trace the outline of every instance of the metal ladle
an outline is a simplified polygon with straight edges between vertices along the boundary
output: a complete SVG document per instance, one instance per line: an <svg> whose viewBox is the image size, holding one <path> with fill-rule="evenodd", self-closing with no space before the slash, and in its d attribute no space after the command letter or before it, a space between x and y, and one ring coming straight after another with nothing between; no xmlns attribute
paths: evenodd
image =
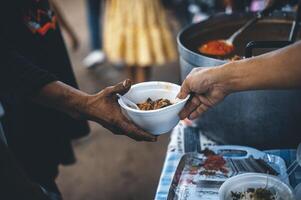
<svg viewBox="0 0 301 200"><path fill-rule="evenodd" d="M276 1L271 5L267 7L262 11L257 13L255 17L254 17L250 20L243 26L235 32L227 39L222 39L214 40L214 42L218 42L221 46L226 46L228 50L222 55L223 54L206 53L205 51L203 52L200 50L202 54L203 53L209 55L216 56L225 56L232 53L234 50L234 42L237 37L247 29L257 22L259 20L273 11L278 8L281 8L283 4L284 3L280 1L282 0L277 0L279 1ZM211 44L209 43L213 41L209 41L202 45L200 49L205 46L206 45Z"/></svg>

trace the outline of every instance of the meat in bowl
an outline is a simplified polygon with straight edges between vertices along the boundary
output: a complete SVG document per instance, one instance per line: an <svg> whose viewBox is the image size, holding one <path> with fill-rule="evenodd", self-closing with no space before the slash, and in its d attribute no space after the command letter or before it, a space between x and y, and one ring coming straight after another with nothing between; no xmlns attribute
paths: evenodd
<svg viewBox="0 0 301 200"><path fill-rule="evenodd" d="M155 110L166 107L172 105L172 104L169 99L164 99L162 98L154 101L150 98L148 98L145 102L141 103L138 103L137 106L138 106L140 110L144 110L146 111L151 110Z"/></svg>

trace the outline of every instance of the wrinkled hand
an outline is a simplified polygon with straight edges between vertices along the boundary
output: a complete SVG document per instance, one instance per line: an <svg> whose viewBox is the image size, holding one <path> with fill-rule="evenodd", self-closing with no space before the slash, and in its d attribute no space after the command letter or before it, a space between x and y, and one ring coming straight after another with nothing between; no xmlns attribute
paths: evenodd
<svg viewBox="0 0 301 200"><path fill-rule="evenodd" d="M108 87L103 90L97 94L91 95L88 99L86 104L86 108L89 114L88 118L99 123L103 126L108 129L115 134L120 135L125 135L135 140L140 141L152 141L152 142L156 141L156 137L146 132L139 128L130 121L122 114L121 109L117 101L116 93L124 94L131 88L131 83L130 79L120 83L114 86Z"/></svg>
<svg viewBox="0 0 301 200"><path fill-rule="evenodd" d="M189 94L191 94L191 98L180 113L180 119L184 119L187 117L192 120L203 114L205 112L211 107L215 105L219 102L223 100L225 96L229 93L225 87L220 83L219 84L213 68L195 68L187 77L184 81L181 88L179 95L178 93L178 98L183 99Z"/></svg>

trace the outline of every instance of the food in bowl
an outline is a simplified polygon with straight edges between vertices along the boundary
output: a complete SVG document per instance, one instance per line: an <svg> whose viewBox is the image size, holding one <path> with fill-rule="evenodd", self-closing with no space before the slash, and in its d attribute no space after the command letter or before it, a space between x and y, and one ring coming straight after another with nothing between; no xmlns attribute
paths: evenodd
<svg viewBox="0 0 301 200"><path fill-rule="evenodd" d="M137 106L138 106L140 110L146 110L144 111L150 110L154 110L166 107L171 105L173 104L169 101L171 100L161 98L154 101L150 98L148 98L145 102L141 103L138 103Z"/></svg>
<svg viewBox="0 0 301 200"><path fill-rule="evenodd" d="M252 188L256 190L257 189L261 189L263 188L269 190L274 196L270 199L275 200L295 200L294 194L292 188L285 182L279 179L279 177L267 174L261 173L242 173L244 174L239 174L228 179L223 183L219 190L219 199L222 200L261 200L266 200L265 198L261 198L261 199L256 196L252 196L252 198L248 198L245 196L240 197L240 196L233 196L233 194L252 194ZM266 191L259 190L255 193L260 195L266 192ZM269 200L269 198L266 199Z"/></svg>
<svg viewBox="0 0 301 200"><path fill-rule="evenodd" d="M190 96L188 96L184 99L180 99L172 103L172 105L167 106L160 109L152 110L144 111L146 110L135 109L128 106L119 98L118 101L121 107L122 111L125 116L139 127L146 131L155 135L159 135L167 133L173 129L180 121L179 114L184 107L188 100ZM131 88L124 96L137 105L151 97L152 100L163 99L175 100L182 86L171 83L165 82L153 81L151 82L145 82L133 85Z"/></svg>
<svg viewBox="0 0 301 200"><path fill-rule="evenodd" d="M276 194L272 194L274 193L268 189L264 188L248 188L246 191L242 192L235 192L231 191L231 198L234 200L276 200Z"/></svg>

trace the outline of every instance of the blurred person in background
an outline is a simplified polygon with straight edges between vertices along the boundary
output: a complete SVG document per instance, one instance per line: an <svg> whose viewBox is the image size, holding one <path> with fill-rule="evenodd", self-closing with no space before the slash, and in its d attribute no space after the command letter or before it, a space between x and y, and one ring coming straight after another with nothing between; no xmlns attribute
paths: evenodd
<svg viewBox="0 0 301 200"><path fill-rule="evenodd" d="M209 16L219 12L244 11L247 6L247 3L251 1L247 0L193 0L162 0L163 4L170 10L174 13L181 25L184 26L192 23L196 23L204 20L208 18Z"/></svg>
<svg viewBox="0 0 301 200"><path fill-rule="evenodd" d="M196 23L202 21L206 19L210 16L220 12L232 13L233 12L241 12L250 11L255 12L259 11L263 9L268 5L274 2L276 0L162 0L163 4L169 9L173 11L175 15L181 24L183 26L187 25L191 23ZM292 5L296 4L297 0L284 0ZM283 1L279 0L277 1Z"/></svg>
<svg viewBox="0 0 301 200"><path fill-rule="evenodd" d="M66 33L71 42L72 48L73 50L77 50L79 47L80 43L78 38L70 24L66 19L63 13L57 3L56 0L50 0L49 3L51 4L52 8L56 14L57 17L61 27Z"/></svg>
<svg viewBox="0 0 301 200"><path fill-rule="evenodd" d="M86 0L87 10L88 27L89 35L91 52L88 55L83 61L83 65L88 68L90 68L105 61L105 54L103 50L102 39L102 19L101 14L103 1L101 0Z"/></svg>
<svg viewBox="0 0 301 200"><path fill-rule="evenodd" d="M160 0L129 0L125 1L117 0L107 0L105 5L104 28L104 48L107 58L113 63L118 64L122 63L126 67L128 78L137 83L151 80L152 67L163 67L167 63L175 61L177 57L175 42L165 10Z"/></svg>
<svg viewBox="0 0 301 200"><path fill-rule="evenodd" d="M191 18L190 14L188 10L188 6L190 5L190 0L162 0L162 5L163 3L164 7L171 11L177 18L177 19L180 23L183 26L187 25L191 23Z"/></svg>

